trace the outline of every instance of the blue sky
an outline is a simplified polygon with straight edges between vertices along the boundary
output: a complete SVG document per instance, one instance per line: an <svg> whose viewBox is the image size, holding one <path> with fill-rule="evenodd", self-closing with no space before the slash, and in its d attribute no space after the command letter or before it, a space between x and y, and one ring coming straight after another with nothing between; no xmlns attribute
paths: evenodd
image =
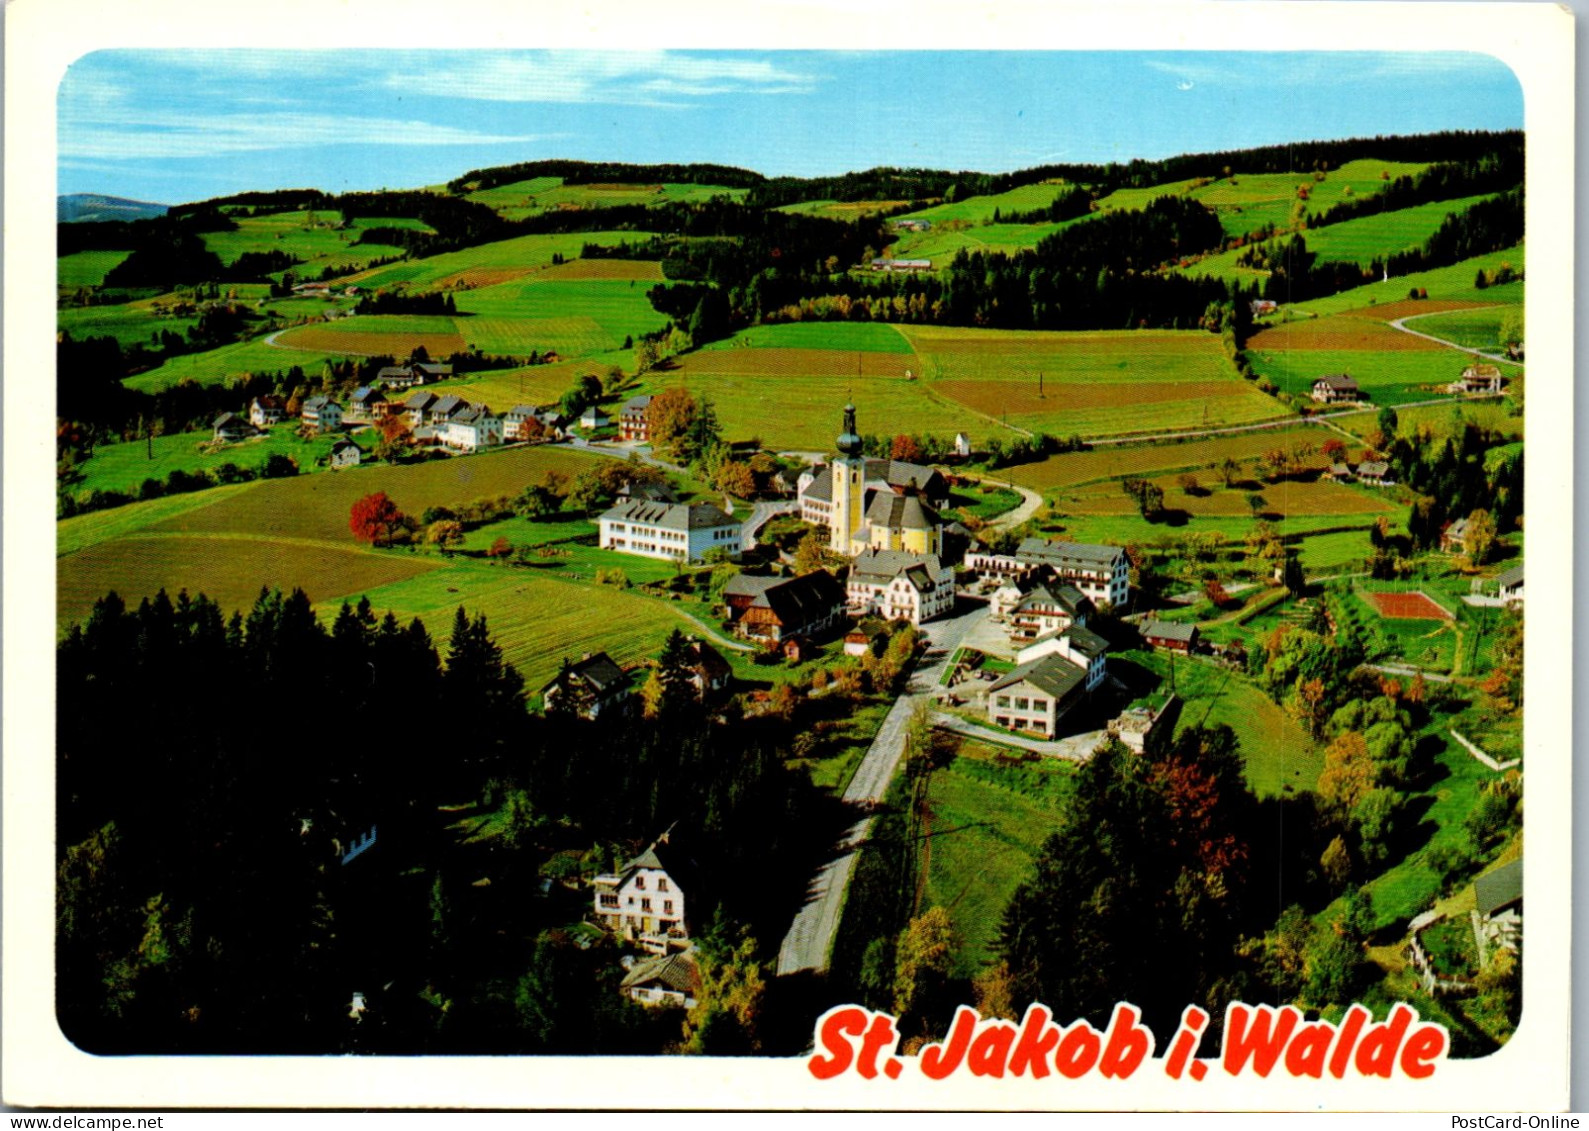
<svg viewBox="0 0 1589 1131"><path fill-rule="evenodd" d="M1523 92L1508 67L1491 57L1466 53L534 51L280 50L117 50L92 53L72 64L59 90L59 189L175 203L252 189L315 187L332 192L438 184L473 168L550 157L638 162L716 162L774 174L818 175L892 164L1001 172L1051 162L1102 162L1302 140L1454 129L1521 128Z"/></svg>

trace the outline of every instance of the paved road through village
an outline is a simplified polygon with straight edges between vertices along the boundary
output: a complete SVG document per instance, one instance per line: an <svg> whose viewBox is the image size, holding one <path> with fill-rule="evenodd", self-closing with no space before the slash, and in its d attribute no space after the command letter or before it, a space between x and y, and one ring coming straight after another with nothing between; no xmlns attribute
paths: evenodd
<svg viewBox="0 0 1589 1131"><path fill-rule="evenodd" d="M906 690L893 705L842 798L857 808L880 801L903 756L908 725L918 703L926 701L944 666L968 630L988 612L984 605L976 605L949 618L923 625L932 658L915 669ZM848 828L836 846L835 858L822 865L812 880L806 903L800 908L780 947L777 974L782 975L804 970L825 971L858 851L870 831L873 818L867 816Z"/></svg>

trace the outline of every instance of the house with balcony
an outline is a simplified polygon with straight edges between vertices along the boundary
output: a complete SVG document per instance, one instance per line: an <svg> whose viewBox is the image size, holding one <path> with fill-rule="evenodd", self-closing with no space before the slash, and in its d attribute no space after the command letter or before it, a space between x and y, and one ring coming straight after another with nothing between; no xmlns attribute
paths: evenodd
<svg viewBox="0 0 1589 1131"><path fill-rule="evenodd" d="M661 955L690 946L683 884L695 870L686 855L673 849L671 828L616 873L598 875L593 879L595 917L603 928L653 954Z"/></svg>
<svg viewBox="0 0 1589 1131"><path fill-rule="evenodd" d="M890 620L907 620L916 626L953 610L955 602L954 572L943 567L935 555L922 555L892 550L868 549L856 556L851 566L847 582L847 602L850 613L857 616L878 615Z"/></svg>

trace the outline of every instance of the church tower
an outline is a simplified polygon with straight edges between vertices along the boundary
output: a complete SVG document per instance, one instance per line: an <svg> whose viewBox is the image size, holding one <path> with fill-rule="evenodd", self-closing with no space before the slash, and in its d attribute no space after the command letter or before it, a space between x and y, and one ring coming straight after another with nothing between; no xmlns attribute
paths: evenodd
<svg viewBox="0 0 1589 1131"><path fill-rule="evenodd" d="M856 552L854 542L864 518L864 500L865 462L855 420L856 410L852 403L844 408L844 430L837 440L838 456L830 462L833 506L829 546L833 551L848 556Z"/></svg>

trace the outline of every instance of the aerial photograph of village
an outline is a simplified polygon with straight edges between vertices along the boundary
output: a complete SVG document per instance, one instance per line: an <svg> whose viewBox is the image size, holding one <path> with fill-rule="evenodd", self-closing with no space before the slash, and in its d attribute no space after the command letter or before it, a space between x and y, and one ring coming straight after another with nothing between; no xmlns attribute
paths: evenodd
<svg viewBox="0 0 1589 1131"><path fill-rule="evenodd" d="M1337 1023L1355 1002L1382 1020L1403 1001L1448 1030L1452 1059L1487 1057L1507 1044L1522 1018L1525 268L1523 88L1503 62L1473 53L696 51L112 50L82 56L59 85L56 252L54 1017L74 1046L96 1054L804 1056L825 1010L852 1002L895 1018L903 1057L947 1036L959 1006L1018 1021L1032 1002L1103 1029L1125 1001L1165 1046L1188 1005L1208 1010L1215 1042L1229 1002L1268 1003Z"/></svg>

